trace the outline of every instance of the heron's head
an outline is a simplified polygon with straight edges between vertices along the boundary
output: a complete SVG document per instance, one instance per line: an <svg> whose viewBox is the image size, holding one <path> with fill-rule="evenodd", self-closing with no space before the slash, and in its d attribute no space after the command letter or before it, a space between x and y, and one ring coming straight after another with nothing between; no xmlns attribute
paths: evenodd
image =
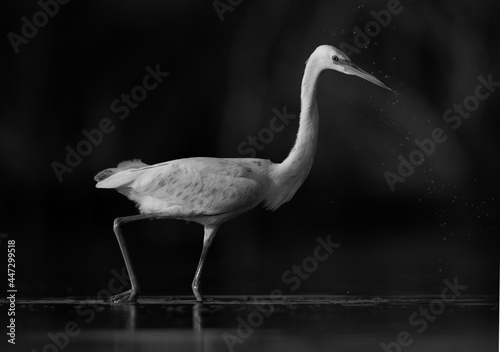
<svg viewBox="0 0 500 352"><path fill-rule="evenodd" d="M330 69L349 75L354 75L366 80L383 88L392 90L389 86L372 75L366 72L353 63L345 53L335 47L328 45L322 45L317 48L313 54L319 60L319 64L323 66L324 69Z"/></svg>

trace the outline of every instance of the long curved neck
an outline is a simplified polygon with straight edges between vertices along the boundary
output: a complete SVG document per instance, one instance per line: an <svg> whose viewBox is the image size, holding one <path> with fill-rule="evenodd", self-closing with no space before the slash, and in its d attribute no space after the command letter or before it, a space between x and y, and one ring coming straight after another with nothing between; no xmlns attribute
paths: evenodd
<svg viewBox="0 0 500 352"><path fill-rule="evenodd" d="M299 128L294 146L286 159L282 163L283 171L291 172L295 174L305 174L303 180L307 177L314 160L314 155L316 150L318 134L319 118L318 108L316 98L317 81L322 70L314 61L314 56L307 62L302 82L301 95L301 108Z"/></svg>
<svg viewBox="0 0 500 352"><path fill-rule="evenodd" d="M316 99L316 94L317 82L320 74L323 69L318 63L314 55L312 55L307 62L302 82L301 93L301 108L299 128L294 146L286 159L281 164L276 164L271 176L275 183L276 188L272 193L272 199L266 202L267 207L271 209L275 209L292 198L295 193L302 184L308 175L314 161L314 156L317 144L319 119L318 109Z"/></svg>

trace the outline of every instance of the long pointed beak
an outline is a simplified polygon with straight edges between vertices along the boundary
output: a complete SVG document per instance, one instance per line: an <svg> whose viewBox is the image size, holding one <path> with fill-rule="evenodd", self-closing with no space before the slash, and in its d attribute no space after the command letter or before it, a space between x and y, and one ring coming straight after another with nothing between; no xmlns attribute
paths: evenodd
<svg viewBox="0 0 500 352"><path fill-rule="evenodd" d="M349 61L349 62L346 63L345 68L347 74L355 75L372 83L381 87L392 91L392 89L385 83L360 68L356 65Z"/></svg>

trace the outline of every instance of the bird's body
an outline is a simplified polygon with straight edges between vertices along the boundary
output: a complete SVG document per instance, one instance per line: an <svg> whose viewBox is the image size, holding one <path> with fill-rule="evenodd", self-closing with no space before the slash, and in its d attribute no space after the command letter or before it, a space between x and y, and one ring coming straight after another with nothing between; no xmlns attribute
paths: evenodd
<svg viewBox="0 0 500 352"><path fill-rule="evenodd" d="M97 184L97 188L113 188L123 194L136 203L141 214L168 214L173 217L197 222L204 225L212 223L222 218L229 219L265 201L271 190L276 187L270 180L269 174L274 164L267 160L255 159L232 159L197 157L170 161L153 165L147 165L137 161L132 161L119 166L115 169L109 169L112 174Z"/></svg>
<svg viewBox="0 0 500 352"><path fill-rule="evenodd" d="M251 158L213 158L201 157L180 159L152 165L145 164L138 160L122 162L115 168L107 169L96 175L97 187L115 189L136 203L142 215L115 219L115 231L131 278L132 290L112 297L112 301L119 302L134 301L138 292L138 286L120 230L120 224L144 218L157 218L180 219L196 222L205 226L205 234L203 250L193 284L193 292L198 300L203 300L198 290L201 271L205 257L211 242L220 225L226 221L262 203L267 209L274 210L291 199L306 178L312 166L317 143L319 118L316 96L317 79L324 69L333 69L343 73L357 75L387 89L389 87L350 62L349 58L339 50L330 46L321 46L316 49L307 62L301 89L301 104L300 125L295 144L287 158L282 163L274 163L268 160Z"/></svg>

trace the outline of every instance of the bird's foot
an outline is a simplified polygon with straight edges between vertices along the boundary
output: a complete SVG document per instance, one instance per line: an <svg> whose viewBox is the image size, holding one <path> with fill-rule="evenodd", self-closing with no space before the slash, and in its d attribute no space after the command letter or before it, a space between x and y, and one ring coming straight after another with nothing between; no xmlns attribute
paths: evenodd
<svg viewBox="0 0 500 352"><path fill-rule="evenodd" d="M203 302L204 300L204 299L200 292L194 292L195 297L198 302Z"/></svg>
<svg viewBox="0 0 500 352"><path fill-rule="evenodd" d="M115 304L122 303L132 303L137 301L138 290L136 289L131 289L129 290L110 297L108 301Z"/></svg>
<svg viewBox="0 0 500 352"><path fill-rule="evenodd" d="M198 302L202 302L204 300L202 295L199 289L199 285L197 285L193 283L192 285L192 289L195 297Z"/></svg>

